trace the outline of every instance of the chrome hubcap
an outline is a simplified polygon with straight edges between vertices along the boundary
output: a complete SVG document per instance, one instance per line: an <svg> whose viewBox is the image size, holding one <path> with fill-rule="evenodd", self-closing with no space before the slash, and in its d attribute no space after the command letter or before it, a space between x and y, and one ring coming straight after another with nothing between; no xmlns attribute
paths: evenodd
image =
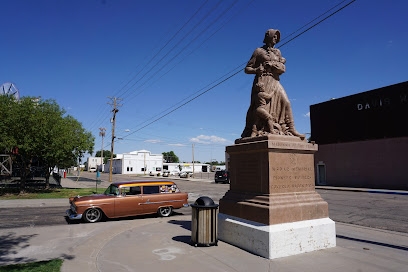
<svg viewBox="0 0 408 272"><path fill-rule="evenodd" d="M161 208L161 214L164 216L166 216L170 214L171 209L168 207L163 207L165 208Z"/></svg>
<svg viewBox="0 0 408 272"><path fill-rule="evenodd" d="M94 209L87 211L86 217L89 221L93 222L99 219L100 215L100 214L99 210L95 209Z"/></svg>

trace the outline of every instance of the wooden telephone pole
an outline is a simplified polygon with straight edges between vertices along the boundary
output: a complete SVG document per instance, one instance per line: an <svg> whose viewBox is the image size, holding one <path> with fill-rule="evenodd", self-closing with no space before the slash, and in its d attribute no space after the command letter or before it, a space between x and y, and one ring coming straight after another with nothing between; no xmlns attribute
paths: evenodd
<svg viewBox="0 0 408 272"><path fill-rule="evenodd" d="M113 105L112 103L106 103L113 106L112 113L113 111L113 116L112 121L113 125L112 130L111 151L110 168L109 181L111 184L112 180L112 174L113 156L114 144L115 134L114 136L115 130L115 122L116 114L119 110L116 108L121 106L123 105L118 105L117 102L118 100L122 101L124 99L119 99L115 97L114 98L110 97L107 97L113 101Z"/></svg>

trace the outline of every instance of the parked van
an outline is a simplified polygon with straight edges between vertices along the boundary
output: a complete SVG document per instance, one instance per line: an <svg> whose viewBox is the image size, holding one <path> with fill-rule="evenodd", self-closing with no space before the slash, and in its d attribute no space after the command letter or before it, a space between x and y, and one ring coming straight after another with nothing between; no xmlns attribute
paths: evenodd
<svg viewBox="0 0 408 272"><path fill-rule="evenodd" d="M123 217L155 213L157 212L160 216L166 217L171 215L174 209L178 209L188 205L187 201L188 193L181 193L176 184L170 181L129 181L127 182L117 182L110 185L103 194L95 195L71 197L69 200L71 207L66 212L70 219L82 219L86 222L94 223L101 220L103 215L109 218Z"/></svg>

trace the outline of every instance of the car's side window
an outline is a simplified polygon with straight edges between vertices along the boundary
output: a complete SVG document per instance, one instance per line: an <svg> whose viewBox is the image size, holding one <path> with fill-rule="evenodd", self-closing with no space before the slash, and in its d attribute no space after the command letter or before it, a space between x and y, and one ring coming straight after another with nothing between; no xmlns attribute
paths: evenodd
<svg viewBox="0 0 408 272"><path fill-rule="evenodd" d="M141 194L141 186L134 186L130 187L128 195L137 195Z"/></svg>
<svg viewBox="0 0 408 272"><path fill-rule="evenodd" d="M152 186L143 186L143 194L155 194L159 193L159 187L158 185L154 185Z"/></svg>
<svg viewBox="0 0 408 272"><path fill-rule="evenodd" d="M134 186L130 187L122 187L121 190L122 195L125 196L133 195L137 195L141 194L141 187L139 186Z"/></svg>

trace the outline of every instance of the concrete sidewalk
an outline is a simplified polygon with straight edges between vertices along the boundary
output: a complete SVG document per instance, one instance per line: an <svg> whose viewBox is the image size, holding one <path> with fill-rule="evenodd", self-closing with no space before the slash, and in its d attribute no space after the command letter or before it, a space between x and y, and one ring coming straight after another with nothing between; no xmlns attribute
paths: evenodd
<svg viewBox="0 0 408 272"><path fill-rule="evenodd" d="M63 225L6 229L0 229L0 265L38 261L58 258L65 259L62 271L207 271L348 271L405 271L408 266L408 234L364 227L336 222L337 240L337 247L329 249L273 260L265 259L220 241L217 247L195 247L190 245L191 229L191 216L180 213L168 218L160 218L153 215L130 218L110 220L93 224L77 223ZM31 200L0 200L0 207L37 207L68 206L68 199L35 199ZM64 187L77 187L79 183L68 179L63 179L62 183ZM90 185L89 181L80 186Z"/></svg>
<svg viewBox="0 0 408 272"><path fill-rule="evenodd" d="M337 233L337 247L329 249L273 260L265 259L220 241L217 247L195 247L189 244L191 233L191 217L179 214L168 218L160 218L153 216L146 216L133 219L112 220L93 224L74 224L68 225L0 230L0 236L3 242L1 246L0 265L61 258L65 260L61 271L199 271L255 271L371 271L405 271L408 266L408 234L374 229L341 223L336 223Z"/></svg>
<svg viewBox="0 0 408 272"><path fill-rule="evenodd" d="M374 193L389 194L408 195L408 191L396 190L379 189L361 188L345 187L325 186L315 186L316 189L327 190L335 190L344 191L361 192Z"/></svg>
<svg viewBox="0 0 408 272"><path fill-rule="evenodd" d="M191 216L180 213L168 218L160 218L153 215L130 218L110 220L93 224L77 223L53 226L6 229L0 229L0 266L9 264L30 262L60 258L65 260L61 271L210 271L343 271L405 271L408 266L408 234L364 227L336 222L337 247L329 249L273 260L265 259L220 241L218 246L197 248L190 245L191 229ZM23 207L68 206L67 199L36 199L32 200L0 200L0 207ZM77 187L79 183L68 179L63 179L62 183L64 187ZM89 187L90 182L80 185Z"/></svg>

